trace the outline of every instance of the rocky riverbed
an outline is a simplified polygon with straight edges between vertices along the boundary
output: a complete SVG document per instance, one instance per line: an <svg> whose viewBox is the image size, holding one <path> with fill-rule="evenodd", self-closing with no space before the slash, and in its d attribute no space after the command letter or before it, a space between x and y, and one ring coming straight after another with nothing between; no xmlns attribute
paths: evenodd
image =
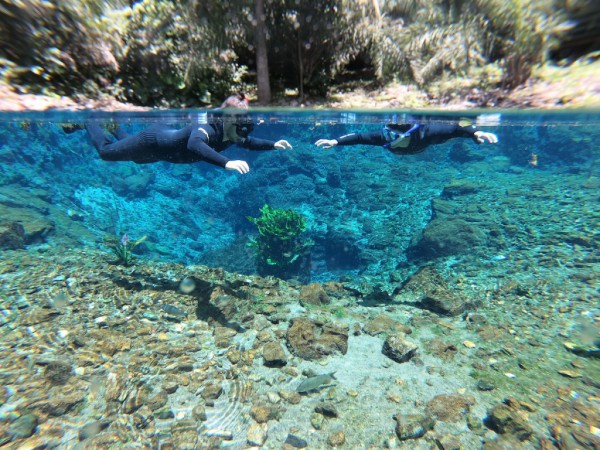
<svg viewBox="0 0 600 450"><path fill-rule="evenodd" d="M27 250L4 250L0 269L2 283L0 443L8 448L249 448L489 448L600 448L599 375L597 340L598 313L597 278L571 276L561 284L550 284L551 274L541 279L514 274L491 286L481 286L460 278L449 279L432 267L423 267L385 296L356 291L336 282L306 285L227 272L213 268L141 261L131 267L114 266L105 253L82 249L57 252L49 245L41 245ZM297 393L299 383L322 373L334 376L308 392ZM499 259L496 263L505 273L511 264Z"/></svg>

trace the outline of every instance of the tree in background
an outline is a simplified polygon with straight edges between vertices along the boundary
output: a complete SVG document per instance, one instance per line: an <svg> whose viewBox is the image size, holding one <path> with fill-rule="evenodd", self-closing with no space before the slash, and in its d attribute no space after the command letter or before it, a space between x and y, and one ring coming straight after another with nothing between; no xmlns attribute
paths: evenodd
<svg viewBox="0 0 600 450"><path fill-rule="evenodd" d="M267 31L265 22L266 18L264 7L264 0L254 0L254 10L255 36L256 58L256 71L258 99L259 104L265 105L271 103L271 93L269 73L268 54L267 42L266 37Z"/></svg>
<svg viewBox="0 0 600 450"><path fill-rule="evenodd" d="M24 90L96 97L105 93L139 104L150 106L187 106L215 104L232 92L257 85L260 103L269 103L271 88L279 94L293 87L301 100L310 95L324 96L348 64L359 59L380 84L394 80L428 89L434 83L461 78L472 80L485 90L497 87L512 89L526 82L536 66L545 63L551 51L565 34L582 20L581 11L599 11L593 0L353 0L268 0L141 0L137 1L65 0L54 2L40 0L0 1L0 78ZM572 12L579 18L566 22ZM566 59L570 55L556 52ZM256 67L256 80L251 72Z"/></svg>
<svg viewBox="0 0 600 450"><path fill-rule="evenodd" d="M324 95L336 72L354 56L365 43L354 38L361 33L356 26L360 15L355 12L363 2L355 2L344 0L317 0L310 2L298 2L294 0L277 0L270 3L269 18L272 34L269 51L272 72L287 87L296 87L301 100L308 94L315 95Z"/></svg>

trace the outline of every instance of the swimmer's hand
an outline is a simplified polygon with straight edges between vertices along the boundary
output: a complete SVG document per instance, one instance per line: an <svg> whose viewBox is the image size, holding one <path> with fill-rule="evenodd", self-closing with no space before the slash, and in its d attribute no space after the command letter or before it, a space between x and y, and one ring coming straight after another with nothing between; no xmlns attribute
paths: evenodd
<svg viewBox="0 0 600 450"><path fill-rule="evenodd" d="M277 149L291 149L293 148L291 144L286 140L279 140L274 144L274 148Z"/></svg>
<svg viewBox="0 0 600 450"><path fill-rule="evenodd" d="M478 143L483 143L486 141L490 143L496 143L499 141L498 140L497 136L493 133L486 132L480 131L475 131L474 135Z"/></svg>
<svg viewBox="0 0 600 450"><path fill-rule="evenodd" d="M242 160L231 160L233 161L228 161L225 166L226 170L231 170L239 172L241 174L245 174L249 172L250 171L249 166L247 162Z"/></svg>
<svg viewBox="0 0 600 450"><path fill-rule="evenodd" d="M319 139L319 140L315 142L315 145L319 147L323 147L324 149L328 149L334 147L338 145L338 141L334 139Z"/></svg>

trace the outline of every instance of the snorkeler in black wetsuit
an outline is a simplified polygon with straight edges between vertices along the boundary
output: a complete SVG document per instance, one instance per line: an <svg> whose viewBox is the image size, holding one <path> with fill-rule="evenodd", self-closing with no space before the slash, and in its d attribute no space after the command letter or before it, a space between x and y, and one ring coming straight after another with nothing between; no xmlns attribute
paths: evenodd
<svg viewBox="0 0 600 450"><path fill-rule="evenodd" d="M335 146L364 145L382 146L396 154L415 154L421 152L430 145L443 143L450 139L458 137L471 138L477 143L487 142L492 143L498 143L497 136L492 133L480 131L473 125L462 126L458 124L420 124L388 124L381 130L369 133L353 133L334 139L319 139L314 145L328 149Z"/></svg>
<svg viewBox="0 0 600 450"><path fill-rule="evenodd" d="M230 170L235 170L243 174L248 173L249 167L245 160L230 160L219 153L234 144L250 150L292 149L292 147L287 140L272 141L248 136L254 127L253 121L245 114L222 112L222 118L209 124L198 121L181 129L174 129L164 125L154 125L134 135L128 135L118 126L114 132L116 141L106 134L97 121L89 120L84 124L101 158L108 161L131 161L142 164L164 161L183 164L203 161ZM245 96L230 96L222 105L220 109L235 107L239 109L248 109Z"/></svg>

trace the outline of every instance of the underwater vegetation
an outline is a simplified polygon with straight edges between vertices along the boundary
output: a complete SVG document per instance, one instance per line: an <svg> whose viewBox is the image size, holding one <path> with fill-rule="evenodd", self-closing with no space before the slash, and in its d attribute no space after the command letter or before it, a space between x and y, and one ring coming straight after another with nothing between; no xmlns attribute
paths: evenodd
<svg viewBox="0 0 600 450"><path fill-rule="evenodd" d="M310 280L310 247L314 244L311 240L300 237L306 230L307 226L305 216L291 209L274 208L266 203L260 210L261 214L259 217L246 217L258 227L259 236L247 245L254 248L257 264L258 273L264 276L271 275L284 279L288 279L295 276L306 281Z"/></svg>
<svg viewBox="0 0 600 450"><path fill-rule="evenodd" d="M130 239L128 234L126 232L120 239L117 237L105 237L105 242L114 256L117 258L114 264L119 264L129 268L137 259L133 251L136 247L147 239L147 235L134 241Z"/></svg>

